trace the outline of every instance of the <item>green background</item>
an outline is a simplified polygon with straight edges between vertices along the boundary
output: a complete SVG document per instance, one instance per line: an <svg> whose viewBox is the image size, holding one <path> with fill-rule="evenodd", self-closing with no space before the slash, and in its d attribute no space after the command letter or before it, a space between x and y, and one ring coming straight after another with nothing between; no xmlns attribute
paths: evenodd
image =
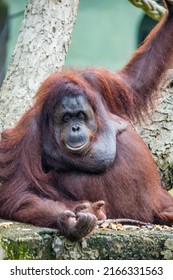
<svg viewBox="0 0 173 280"><path fill-rule="evenodd" d="M78 67L93 66L102 66L111 69L119 69L125 64L136 47L137 43L137 33L139 25L143 15L143 12L139 9L135 8L128 0L80 0L80 5L76 23L73 34L71 43L67 57L66 64L67 65ZM14 47L22 20L22 15L21 17L10 19L10 34L8 44L8 63ZM27 0L5 0L9 6L9 13L12 14L24 10Z"/></svg>

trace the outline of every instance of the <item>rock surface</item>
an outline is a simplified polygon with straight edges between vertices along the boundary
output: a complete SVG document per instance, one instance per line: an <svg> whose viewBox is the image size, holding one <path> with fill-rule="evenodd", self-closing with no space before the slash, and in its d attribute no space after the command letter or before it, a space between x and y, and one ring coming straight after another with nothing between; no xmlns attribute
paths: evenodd
<svg viewBox="0 0 173 280"><path fill-rule="evenodd" d="M173 259L173 228L169 227L153 226L155 227L135 226L131 226L113 225L111 229L107 227L102 227L95 230L91 235L79 242L70 242L59 234L56 230L44 228L40 228L24 224L2 220L0 220L0 259L21 260L57 259L62 260L66 259L71 260L83 259L84 260L107 260L122 259L137 260L153 259L157 260L162 259Z"/></svg>

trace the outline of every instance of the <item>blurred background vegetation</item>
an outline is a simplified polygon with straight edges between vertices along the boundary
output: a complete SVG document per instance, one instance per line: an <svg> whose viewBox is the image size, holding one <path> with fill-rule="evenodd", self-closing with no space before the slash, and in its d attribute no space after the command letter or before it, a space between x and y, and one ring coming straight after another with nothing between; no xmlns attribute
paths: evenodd
<svg viewBox="0 0 173 280"><path fill-rule="evenodd" d="M143 39L155 22L149 18L145 16L141 10L136 8L127 0L80 0L80 5L77 19L66 61L66 65L69 66L81 67L90 66L106 67L112 70L121 68L127 61L131 55L133 50L137 47L139 41ZM27 3L27 0L0 0L0 83L3 78L11 57L22 21L25 7Z"/></svg>

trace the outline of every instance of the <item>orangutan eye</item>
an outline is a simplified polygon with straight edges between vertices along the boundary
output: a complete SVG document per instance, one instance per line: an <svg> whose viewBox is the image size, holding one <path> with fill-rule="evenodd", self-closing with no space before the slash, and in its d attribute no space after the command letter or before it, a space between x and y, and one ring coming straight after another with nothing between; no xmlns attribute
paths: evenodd
<svg viewBox="0 0 173 280"><path fill-rule="evenodd" d="M65 121L66 123L70 121L71 117L71 114L69 113L65 113L62 119L64 123Z"/></svg>
<svg viewBox="0 0 173 280"><path fill-rule="evenodd" d="M81 111L77 113L77 119L81 120L85 120L86 118L86 114L83 112Z"/></svg>

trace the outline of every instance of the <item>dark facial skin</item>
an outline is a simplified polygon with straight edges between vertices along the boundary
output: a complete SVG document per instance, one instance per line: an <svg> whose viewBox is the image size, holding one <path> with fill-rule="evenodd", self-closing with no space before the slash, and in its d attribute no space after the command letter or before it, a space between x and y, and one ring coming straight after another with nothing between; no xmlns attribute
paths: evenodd
<svg viewBox="0 0 173 280"><path fill-rule="evenodd" d="M62 97L62 99L55 109L54 118L54 123L55 139L58 145L50 145L49 135L46 136L44 140L44 149L46 156L48 166L60 171L79 171L92 173L103 172L114 162L116 154L116 141L117 135L127 128L127 123L121 118L115 115L111 114L103 104L100 98L97 99L98 113L102 126L100 127L97 122L95 114L90 104L85 95L80 93L75 95L68 94Z"/></svg>
<svg viewBox="0 0 173 280"><path fill-rule="evenodd" d="M57 142L62 146L64 146L67 151L74 154L80 154L87 150L91 142L91 140L95 134L97 130L97 125L92 108L91 107L86 99L83 95L75 95L71 96L64 96L55 112L55 121L56 127L55 134Z"/></svg>

